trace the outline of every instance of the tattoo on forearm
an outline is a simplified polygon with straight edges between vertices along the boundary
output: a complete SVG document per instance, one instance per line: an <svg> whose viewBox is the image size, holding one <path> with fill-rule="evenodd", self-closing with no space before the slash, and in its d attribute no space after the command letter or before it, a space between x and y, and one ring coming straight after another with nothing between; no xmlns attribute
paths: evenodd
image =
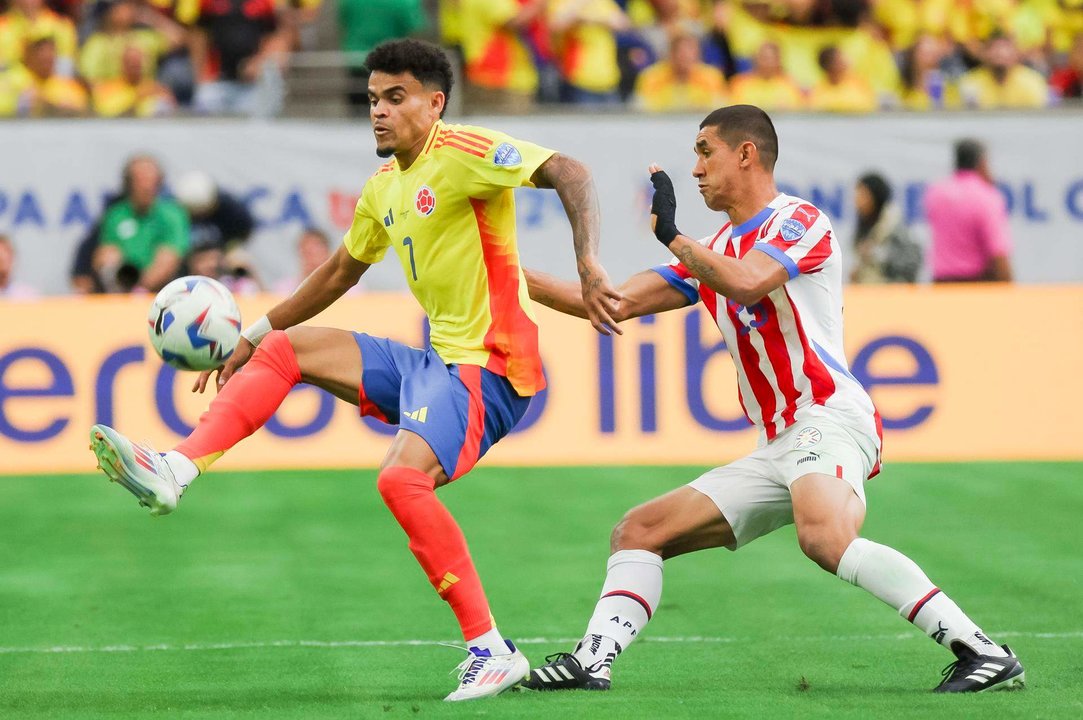
<svg viewBox="0 0 1083 720"><path fill-rule="evenodd" d="M586 166L571 158L556 153L540 167L536 184L541 187L550 187L555 189L562 202L571 224L578 269L582 282L592 288L597 287L601 282L583 262L584 257L592 257L597 253L600 228L600 211L597 193L590 173Z"/></svg>
<svg viewBox="0 0 1083 720"><path fill-rule="evenodd" d="M711 287L716 287L719 279L716 271L712 266L697 257L692 247L685 245L678 250L677 257L686 268L697 278Z"/></svg>

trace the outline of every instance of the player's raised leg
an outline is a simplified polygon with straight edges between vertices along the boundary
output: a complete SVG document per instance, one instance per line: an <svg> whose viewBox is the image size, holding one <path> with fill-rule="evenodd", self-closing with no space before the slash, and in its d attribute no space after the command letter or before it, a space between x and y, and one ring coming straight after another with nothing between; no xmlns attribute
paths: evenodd
<svg viewBox="0 0 1083 720"><path fill-rule="evenodd" d="M630 510L613 530L606 577L599 600L582 639L572 653L559 653L547 657L547 664L532 670L522 686L533 690L610 689L612 663L642 631L655 612L661 597L664 560L696 550L735 545L734 533L729 523L712 500L693 487L682 487Z"/></svg>
<svg viewBox="0 0 1083 720"><path fill-rule="evenodd" d="M937 587L913 561L892 548L857 537L866 512L864 504L847 481L818 472L798 478L791 487L798 540L804 553L824 569L865 590L887 604L937 642L949 648L957 657L936 692L970 692L1023 687L1025 679L1023 667L1008 647L997 645L944 593Z"/></svg>
<svg viewBox="0 0 1083 720"><path fill-rule="evenodd" d="M135 444L114 429L103 425L94 425L91 430L91 447L106 475L126 488L156 515L172 513L184 491L194 479L233 446L265 424L295 385L302 382L316 385L356 405L362 368L360 351L352 332L328 328L312 328L303 326L284 331L273 331L266 335L242 371L233 374L201 417L193 433L173 450L163 455L146 446Z"/></svg>

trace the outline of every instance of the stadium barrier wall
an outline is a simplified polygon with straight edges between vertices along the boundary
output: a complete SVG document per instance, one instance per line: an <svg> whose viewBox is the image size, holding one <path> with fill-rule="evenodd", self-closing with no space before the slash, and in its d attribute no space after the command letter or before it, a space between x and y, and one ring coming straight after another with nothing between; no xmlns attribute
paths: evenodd
<svg viewBox="0 0 1083 720"><path fill-rule="evenodd" d="M260 122L222 121L77 121L6 123L0 136L0 232L9 231L19 249L19 278L51 294L65 292L74 247L101 213L105 194L119 189L122 164L136 151L149 151L163 160L168 181L191 169L202 169L247 203L259 224L251 245L260 274L271 283L296 274L295 242L302 228L312 223L339 237L352 220L354 203L365 181L380 164L367 123ZM950 173L954 140L973 135L988 143L992 167L1010 207L1015 276L1022 282L1083 282L1083 166L1077 146L1083 113L1066 111L1028 114L954 113L842 117L779 115L780 156L776 172L781 190L808 198L828 214L843 245L849 248L854 233L853 186L859 174L876 169L893 182L900 208L923 236L921 199L926 184ZM649 200L648 163L659 162L672 173L678 193L680 228L695 237L713 234L721 224L720 216L705 210L690 173L694 162L693 142L701 116L601 116L468 119L580 158L592 168L600 195L603 225L602 258L613 277L622 277L667 259L646 228ZM575 278L572 245L564 210L554 192L524 189L517 192L521 254L529 267ZM394 263L380 263L364 279L371 290L406 290L401 271Z"/></svg>
<svg viewBox="0 0 1083 720"><path fill-rule="evenodd" d="M847 350L853 374L868 387L884 418L886 462L911 460L1083 459L1076 407L1083 395L1079 358L1083 356L1083 287L851 287L846 292ZM738 404L734 371L721 337L706 314L695 308L627 322L624 337L602 338L585 322L538 308L548 389L535 399L516 432L493 448L484 463L507 465L616 464L722 464L749 452L756 440ZM188 392L195 374L175 372L160 362L146 340L147 297L103 297L0 304L0 474L92 471L95 462L87 447L89 426L96 421L114 424L133 437L167 449L187 433L211 398ZM356 409L312 387L297 388L269 424L218 462L219 469L371 467L379 463L393 429L357 415ZM424 316L410 296L383 292L345 298L310 323L359 329L416 345L424 343ZM274 297L241 298L242 311L249 319L266 310Z"/></svg>

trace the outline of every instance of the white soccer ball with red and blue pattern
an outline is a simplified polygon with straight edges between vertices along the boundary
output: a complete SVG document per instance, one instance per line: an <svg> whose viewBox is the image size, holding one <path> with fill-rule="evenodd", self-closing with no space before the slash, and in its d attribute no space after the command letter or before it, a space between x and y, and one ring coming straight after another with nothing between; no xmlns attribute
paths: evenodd
<svg viewBox="0 0 1083 720"><path fill-rule="evenodd" d="M157 294L148 314L149 333L151 344L164 362L178 369L187 370L207 370L219 367L231 356L237 346L241 329L241 315L231 292L221 283L211 278L202 276L186 276L170 282Z"/></svg>

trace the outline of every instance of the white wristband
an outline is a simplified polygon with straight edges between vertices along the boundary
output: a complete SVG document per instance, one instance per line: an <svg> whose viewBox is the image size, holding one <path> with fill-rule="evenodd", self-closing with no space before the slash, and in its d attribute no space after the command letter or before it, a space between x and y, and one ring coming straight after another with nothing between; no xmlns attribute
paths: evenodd
<svg viewBox="0 0 1083 720"><path fill-rule="evenodd" d="M254 346L258 346L263 338L273 330L267 315L263 315L241 332L241 336L248 340Z"/></svg>

